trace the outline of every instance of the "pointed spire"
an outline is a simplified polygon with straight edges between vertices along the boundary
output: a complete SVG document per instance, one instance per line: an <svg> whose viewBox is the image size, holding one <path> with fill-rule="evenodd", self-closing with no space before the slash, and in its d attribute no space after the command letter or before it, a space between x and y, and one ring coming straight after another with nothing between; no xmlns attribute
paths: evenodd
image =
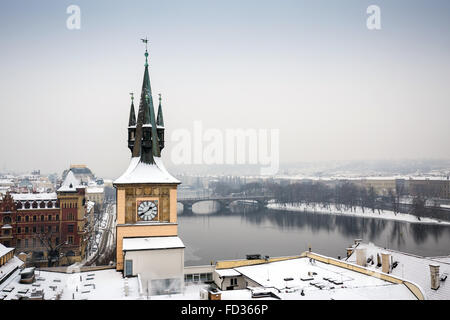
<svg viewBox="0 0 450 320"><path fill-rule="evenodd" d="M157 125L163 127L164 127L164 123L162 110L162 106L161 102L162 98L161 99L161 94L159 94L159 103L157 119Z"/></svg>
<svg viewBox="0 0 450 320"><path fill-rule="evenodd" d="M148 52L146 47L145 56L146 60L141 95L139 110L136 128L136 137L133 152L133 157L141 156L141 161L147 163L154 163L153 156L160 157L160 151L157 133L155 114L153 104L148 66ZM145 151L142 145L143 135L143 125L151 125L151 135L152 139L151 152L145 152ZM147 46L148 39L141 39Z"/></svg>
<svg viewBox="0 0 450 320"><path fill-rule="evenodd" d="M136 125L136 120L134 106L134 93L130 93L131 97L131 104L129 120L129 126L133 126Z"/></svg>

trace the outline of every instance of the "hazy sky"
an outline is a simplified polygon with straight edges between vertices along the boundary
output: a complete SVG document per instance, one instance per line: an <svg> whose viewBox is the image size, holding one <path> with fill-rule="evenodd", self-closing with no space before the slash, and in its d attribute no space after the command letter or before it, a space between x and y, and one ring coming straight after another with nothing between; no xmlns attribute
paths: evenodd
<svg viewBox="0 0 450 320"><path fill-rule="evenodd" d="M170 168L170 133L181 128L192 130L194 121L202 121L203 127L223 130L230 128L280 129L280 162L332 160L422 158L450 158L450 1L383 1L379 0L315 1L195 1L60 1L37 1L1 0L0 5L0 155L0 168L23 171L35 169L60 173L72 163L85 163L99 176L116 178L126 169L130 156L126 140L130 100L129 91L140 95L144 66L144 48L139 39L146 36L150 39L150 75L154 99L162 92L168 146L162 154ZM67 6L77 4L81 10L81 30L69 30L66 26ZM381 8L381 30L370 30L366 27L367 7L374 4Z"/></svg>

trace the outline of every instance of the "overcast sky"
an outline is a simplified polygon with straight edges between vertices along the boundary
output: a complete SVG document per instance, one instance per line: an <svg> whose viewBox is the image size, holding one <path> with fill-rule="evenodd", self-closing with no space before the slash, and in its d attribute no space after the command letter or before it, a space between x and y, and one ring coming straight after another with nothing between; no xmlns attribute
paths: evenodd
<svg viewBox="0 0 450 320"><path fill-rule="evenodd" d="M193 121L201 121L204 127L222 130L233 128L280 129L280 162L370 159L431 158L450 158L450 36L450 1L383 1L379 0L317 1L196 1L55 1L36 1L4 0L0 2L0 138L0 169L24 171L40 168L42 172L61 172L72 164L87 164L99 177L116 178L127 168L130 157L126 139L130 100L129 91L140 95L144 66L144 47L139 39L146 36L150 39L150 76L154 99L162 92L167 139L163 157L170 168L170 139L172 131L182 128L193 131ZM370 30L366 27L367 7L374 4L381 8L381 30ZM66 28L67 6L77 4L81 10L81 29L73 30Z"/></svg>

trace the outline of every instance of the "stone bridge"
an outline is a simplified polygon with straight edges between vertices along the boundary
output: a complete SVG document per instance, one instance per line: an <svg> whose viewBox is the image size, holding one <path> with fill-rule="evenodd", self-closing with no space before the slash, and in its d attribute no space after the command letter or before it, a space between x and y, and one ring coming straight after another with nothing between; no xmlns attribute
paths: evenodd
<svg viewBox="0 0 450 320"><path fill-rule="evenodd" d="M224 196L226 197L218 196L210 196L206 197L179 198L177 202L183 204L183 212L192 212L192 207L195 203L205 201L214 201L219 203L221 210L228 210L231 203L238 201L253 201L257 204L259 208L263 208L273 197L269 196Z"/></svg>

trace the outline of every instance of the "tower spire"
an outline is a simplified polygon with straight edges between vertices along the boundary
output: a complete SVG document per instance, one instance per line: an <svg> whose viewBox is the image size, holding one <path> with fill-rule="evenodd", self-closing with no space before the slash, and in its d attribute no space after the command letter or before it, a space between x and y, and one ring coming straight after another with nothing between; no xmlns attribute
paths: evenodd
<svg viewBox="0 0 450 320"><path fill-rule="evenodd" d="M130 93L131 97L131 104L130 111L129 122L129 126L133 126L136 125L136 119L134 107L134 93Z"/></svg>
<svg viewBox="0 0 450 320"><path fill-rule="evenodd" d="M159 104L157 118L157 125L163 127L164 127L164 123L162 110L162 106L161 102L162 100L160 92L159 94Z"/></svg>
<svg viewBox="0 0 450 320"><path fill-rule="evenodd" d="M148 52L147 47L148 41L147 38L141 40L146 44L145 59L146 59L144 73L138 116L136 127L136 139L133 151L133 157L137 157L140 156L142 162L150 164L154 163L153 156L160 157L160 150L157 132L156 122L151 89L148 67Z"/></svg>

